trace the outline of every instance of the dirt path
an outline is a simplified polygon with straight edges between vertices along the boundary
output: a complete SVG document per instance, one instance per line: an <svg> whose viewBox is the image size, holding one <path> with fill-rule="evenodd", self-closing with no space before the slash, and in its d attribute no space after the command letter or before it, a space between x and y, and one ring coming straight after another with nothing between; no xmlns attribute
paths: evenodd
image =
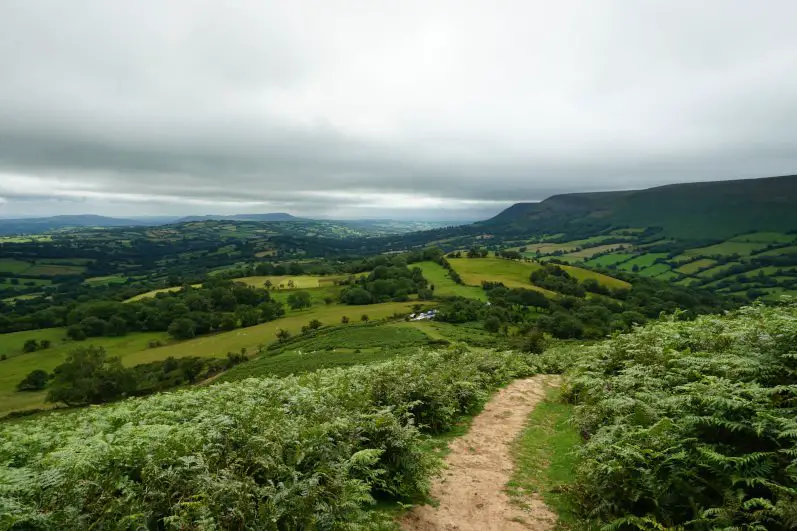
<svg viewBox="0 0 797 531"><path fill-rule="evenodd" d="M539 401L544 398L546 386L559 384L558 376L539 375L531 378L516 381L498 392L474 420L468 434L453 441L450 445L451 452L446 459L446 468L433 484L432 497L440 502L437 507L425 506L416 507L401 520L402 528L408 531L508 531L549 530L554 527L556 517L537 496L527 500L527 508L521 508L511 503L504 488L512 475L513 463L510 453L511 444L521 432L530 413Z"/></svg>

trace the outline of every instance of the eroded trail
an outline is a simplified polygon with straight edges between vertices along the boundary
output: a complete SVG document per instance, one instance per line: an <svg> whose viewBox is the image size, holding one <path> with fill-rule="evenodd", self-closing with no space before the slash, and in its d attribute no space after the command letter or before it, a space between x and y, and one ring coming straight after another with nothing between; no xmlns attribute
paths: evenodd
<svg viewBox="0 0 797 531"><path fill-rule="evenodd" d="M538 497L529 497L526 509L512 504L505 491L505 486L512 474L513 464L510 452L511 445L521 432L531 411L544 397L548 386L559 385L559 377L550 375L539 375L531 378L518 380L498 392L474 420L468 434L453 441L450 445L451 452L445 460L446 468L433 484L432 497L439 501L438 507L426 506L416 507L401 520L402 528L409 531L507 531L548 530L554 527L556 516Z"/></svg>

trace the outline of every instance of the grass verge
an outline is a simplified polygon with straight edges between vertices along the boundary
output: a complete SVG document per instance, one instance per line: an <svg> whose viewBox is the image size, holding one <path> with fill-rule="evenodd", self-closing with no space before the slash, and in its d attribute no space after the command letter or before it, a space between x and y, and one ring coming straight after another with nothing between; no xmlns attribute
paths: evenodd
<svg viewBox="0 0 797 531"><path fill-rule="evenodd" d="M507 491L511 499L522 506L525 498L534 493L539 494L544 502L558 515L557 529L574 529L577 521L576 506L567 493L567 486L574 482L577 461L574 450L581 442L578 432L570 425L569 420L573 412L573 406L561 402L559 388L550 388L544 401L540 402L529 416L527 426L513 444L512 451L515 464L515 469L511 479L507 486Z"/></svg>

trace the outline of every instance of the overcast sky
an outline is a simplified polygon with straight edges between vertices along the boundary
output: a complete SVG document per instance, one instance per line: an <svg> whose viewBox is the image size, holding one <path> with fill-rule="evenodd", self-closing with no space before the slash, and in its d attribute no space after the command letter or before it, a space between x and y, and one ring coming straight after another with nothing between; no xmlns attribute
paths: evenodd
<svg viewBox="0 0 797 531"><path fill-rule="evenodd" d="M4 0L0 2L0 217L90 212L116 216L287 211L299 215L335 217L484 218L517 201L535 201L562 192L641 188L667 183L797 174L797 2L793 0L606 1L344 0L239 1L161 0Z"/></svg>

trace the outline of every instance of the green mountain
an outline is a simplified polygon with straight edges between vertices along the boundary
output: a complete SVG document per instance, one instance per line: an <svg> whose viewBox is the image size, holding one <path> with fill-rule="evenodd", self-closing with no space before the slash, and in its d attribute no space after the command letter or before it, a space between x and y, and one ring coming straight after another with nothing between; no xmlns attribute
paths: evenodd
<svg viewBox="0 0 797 531"><path fill-rule="evenodd" d="M539 203L517 203L493 218L477 224L483 228L499 229L505 232L530 234L559 233L578 234L611 227L661 228L664 235L679 239L723 239L737 234L759 231L786 232L797 229L797 175L767 178L668 185L643 190L610 192L565 194L553 196Z"/></svg>

